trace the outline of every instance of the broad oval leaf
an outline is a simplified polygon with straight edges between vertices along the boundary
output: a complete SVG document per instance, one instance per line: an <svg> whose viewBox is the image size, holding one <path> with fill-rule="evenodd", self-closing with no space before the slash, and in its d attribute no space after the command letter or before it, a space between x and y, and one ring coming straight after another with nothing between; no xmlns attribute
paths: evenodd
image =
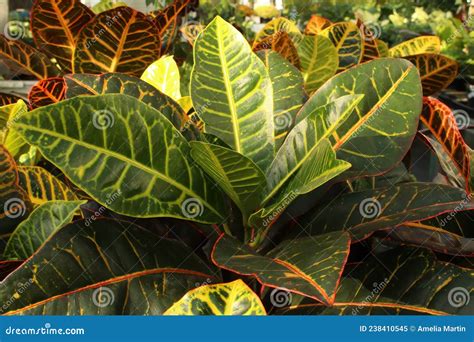
<svg viewBox="0 0 474 342"><path fill-rule="evenodd" d="M263 173L254 162L235 151L216 145L200 142L191 142L191 154L193 158L198 164L223 190L235 203L239 208L244 216L245 221L253 210L259 205L266 187L266 180Z"/></svg>
<svg viewBox="0 0 474 342"><path fill-rule="evenodd" d="M235 316L246 315L266 315L265 309L258 296L240 279L231 282L219 284L205 285L190 291L164 313L166 315L231 315Z"/></svg>
<svg viewBox="0 0 474 342"><path fill-rule="evenodd" d="M119 94L107 94L97 96L77 97L63 101L57 104L39 108L20 117L15 123L15 128L28 141L39 148L43 156L60 168L69 179L101 204L114 211L125 215L143 217L155 217L162 216L182 218L204 222L221 222L223 213L223 205L219 191L211 190L211 185L200 169L193 165L189 157L190 146L184 138L160 112L130 96Z"/></svg>
<svg viewBox="0 0 474 342"><path fill-rule="evenodd" d="M52 201L64 200L65 201L74 201L78 199L74 192L69 187L46 170L37 166L18 166L19 184L25 191L28 195L32 204L35 205L40 205Z"/></svg>
<svg viewBox="0 0 474 342"><path fill-rule="evenodd" d="M320 34L330 39L336 48L339 59L338 72L345 70L359 63L362 57L363 47L363 39L358 27L353 22L342 22L334 24L320 32Z"/></svg>
<svg viewBox="0 0 474 342"><path fill-rule="evenodd" d="M0 34L0 58L8 67L11 71L15 71L19 74L24 73L35 77L40 80L45 78L59 76L61 72L57 66L51 62L51 61L47 56L31 46L19 40L9 40L2 34Z"/></svg>
<svg viewBox="0 0 474 342"><path fill-rule="evenodd" d="M274 115L273 113L275 136L275 147L278 151L286 136L293 126L295 121L296 115L304 104L306 97L303 86L303 78L300 72L295 67L274 51L268 50L263 50L256 53L264 63L269 73L271 79L273 92L273 105Z"/></svg>
<svg viewBox="0 0 474 342"><path fill-rule="evenodd" d="M401 43L389 49L389 55L392 57L402 57L420 54L429 53L436 54L440 53L441 49L441 41L439 37L435 36L420 36Z"/></svg>
<svg viewBox="0 0 474 342"><path fill-rule="evenodd" d="M427 96L431 95L449 86L458 74L459 65L455 60L438 54L424 54L404 57L416 66L420 73L423 89L423 94Z"/></svg>
<svg viewBox="0 0 474 342"><path fill-rule="evenodd" d="M73 217L81 205L87 201L51 201L43 204L32 211L28 218L21 222L11 235L8 241L4 252L3 257L10 260L23 260L27 259L53 234L62 227L71 222Z"/></svg>
<svg viewBox="0 0 474 342"><path fill-rule="evenodd" d="M435 255L426 250L409 248L398 248L379 254L371 255L362 262L355 265L348 270L348 276L343 278L334 303L329 307L325 307L318 303L311 303L307 302L301 305L288 308L279 313L292 314L361 315L402 315L406 314L441 315L472 315L474 311L472 303L474 290L472 286L473 278L472 270L466 269L447 263L438 261Z"/></svg>
<svg viewBox="0 0 474 342"><path fill-rule="evenodd" d="M466 190L469 192L470 175L470 163L469 148L465 142L459 130L454 114L448 106L436 99L428 97L423 100L424 105L421 116L421 120L425 126L429 129L436 139L441 145L444 151L448 154L463 177L465 181Z"/></svg>
<svg viewBox="0 0 474 342"><path fill-rule="evenodd" d="M100 13L96 16L81 30L77 39L77 46L74 52L74 59L73 68L75 73L91 73L118 72L138 76L142 74L146 67L158 58L160 54L160 36L157 28L145 15L128 7L120 7Z"/></svg>
<svg viewBox="0 0 474 342"><path fill-rule="evenodd" d="M323 17L316 15L312 15L305 28L304 33L304 34L309 35L316 35L320 33L323 30L332 25L331 21Z"/></svg>
<svg viewBox="0 0 474 342"><path fill-rule="evenodd" d="M35 45L40 47L44 51L55 58L64 70L68 71L72 71L72 59L76 45L76 41L80 30L94 17L94 13L86 6L82 4L79 0L38 0L34 2L31 13L31 27Z"/></svg>
<svg viewBox="0 0 474 342"><path fill-rule="evenodd" d="M32 87L28 95L28 99L31 107L33 109L51 104L56 103L60 101L65 98L65 83L64 78L60 77L55 77L41 80Z"/></svg>
<svg viewBox="0 0 474 342"><path fill-rule="evenodd" d="M145 81L153 86L164 94L175 100L181 99L180 86L180 76L178 67L172 56L164 56L159 59L147 67L141 76L141 80Z"/></svg>
<svg viewBox="0 0 474 342"><path fill-rule="evenodd" d="M251 50L246 40L235 28L220 17L216 17L199 36L195 43L194 54L194 66L191 78L191 95L194 106L199 116L205 123L206 132L216 135L233 149L251 159L264 171L273 160L274 143L273 106L271 80L263 63Z"/></svg>
<svg viewBox="0 0 474 342"><path fill-rule="evenodd" d="M28 260L4 280L0 289L0 301L4 303L11 298L10 304L0 308L0 313L31 315L37 314L56 315L87 315L108 314L151 315L161 314L188 291L195 287L195 283L215 278L208 274L209 268L191 250L180 243L149 232L133 224L104 220L91 221L79 221L68 225L55 234ZM168 281L171 275L174 281ZM27 291L19 291L25 287Z"/></svg>
<svg viewBox="0 0 474 342"><path fill-rule="evenodd" d="M333 147L339 159L345 160L353 164L350 172L356 175L371 175L380 174L389 170L400 162L411 144L416 132L422 105L422 94L420 78L416 68L408 61L401 59L378 59L359 65L335 76L318 89L303 107L297 117L305 118L308 113L341 97L348 95L361 94L365 95L356 107L354 112L341 124L332 137Z"/></svg>
<svg viewBox="0 0 474 342"><path fill-rule="evenodd" d="M211 257L214 263L220 267L242 275L254 276L262 285L286 290L298 294L309 297L325 304L331 304L334 300L337 286L349 253L350 240L348 235L340 232L313 237L289 240L283 242L265 256L260 255L255 252L235 239L228 236L222 235L214 245Z"/></svg>
<svg viewBox="0 0 474 342"><path fill-rule="evenodd" d="M315 209L301 221L307 234L313 235L342 230L350 232L355 240L365 239L375 231L399 226L407 222L415 222L455 210L460 207L464 210L474 209L474 202L467 197L465 192L461 189L443 185L428 183L405 183L401 185L344 194L334 199L330 205L325 205Z"/></svg>
<svg viewBox="0 0 474 342"><path fill-rule="evenodd" d="M301 37L301 33L296 24L292 21L283 17L279 17L273 19L264 26L257 34L253 44L254 47L258 45L267 38L272 36L278 32L285 32L290 35L290 36L296 43Z"/></svg>
<svg viewBox="0 0 474 342"><path fill-rule="evenodd" d="M101 75L83 74L73 74L64 76L67 86L66 97L71 98L76 96L85 95L114 94L123 94L132 96L156 109L166 116L173 124L177 128L181 130L187 119L185 114L179 105L171 98L164 94L148 83L136 77L118 73L106 73Z"/></svg>
<svg viewBox="0 0 474 342"><path fill-rule="evenodd" d="M311 94L315 91L329 79L336 74L338 67L338 53L336 48L329 39L321 35L316 35L312 36L304 36L298 45L298 51L301 61L303 75L307 92Z"/></svg>

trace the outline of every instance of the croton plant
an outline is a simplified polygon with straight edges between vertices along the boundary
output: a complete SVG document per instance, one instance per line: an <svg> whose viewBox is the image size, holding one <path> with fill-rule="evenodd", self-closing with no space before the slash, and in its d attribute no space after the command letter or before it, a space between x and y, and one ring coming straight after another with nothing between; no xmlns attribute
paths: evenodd
<svg viewBox="0 0 474 342"><path fill-rule="evenodd" d="M13 71L39 78L26 100L2 95L0 166L1 229L0 310L1 314L132 314L136 315L187 314L474 314L473 279L474 235L472 153L459 128L459 116L433 96L450 84L459 70L456 62L441 55L438 37L422 36L388 49L361 21L336 23L314 15L303 32L285 17L271 20L250 43L237 29L218 16L207 25L183 23L194 2L180 0L150 16L123 6L95 14L75 0L39 0L33 6L31 23L36 48L16 40L0 37L0 57ZM188 96L181 96L180 70L171 53L181 30L194 49ZM436 158L436 175L428 178L432 164L423 164L425 178L412 172L428 155Z"/></svg>

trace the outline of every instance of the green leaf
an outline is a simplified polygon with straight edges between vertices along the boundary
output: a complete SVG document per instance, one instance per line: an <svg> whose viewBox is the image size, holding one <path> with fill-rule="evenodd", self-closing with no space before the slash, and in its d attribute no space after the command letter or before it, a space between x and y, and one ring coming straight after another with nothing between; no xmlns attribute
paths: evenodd
<svg viewBox="0 0 474 342"><path fill-rule="evenodd" d="M81 221L70 224L58 231L29 259L3 281L0 290L0 302L9 304L0 307L0 314L52 315L154 315L161 314L198 283L213 281L214 277L209 274L209 269L193 251L177 241L169 240L133 224L106 220L97 220L91 222Z"/></svg>
<svg viewBox="0 0 474 342"><path fill-rule="evenodd" d="M266 182L264 174L254 162L239 153L224 147L219 146L202 142L191 142L191 154L193 158L198 164L224 191L235 203L239 207L245 218L259 205L265 190Z"/></svg>
<svg viewBox="0 0 474 342"><path fill-rule="evenodd" d="M26 140L39 148L43 156L60 168L69 179L102 205L118 213L139 217L169 217L184 218L201 222L221 222L224 209L220 192L213 189L202 171L194 165L189 157L190 146L184 138L160 112L130 96L118 94L106 94L97 96L77 97L37 109L22 116L15 122L15 127Z"/></svg>
<svg viewBox="0 0 474 342"><path fill-rule="evenodd" d="M338 67L338 53L336 47L332 44L331 40L324 36L320 35L312 35L310 36L304 36L302 40L298 43L297 47L301 62L302 71L304 78L305 88L310 95L321 86L329 79L336 74Z"/></svg>
<svg viewBox="0 0 474 342"><path fill-rule="evenodd" d="M343 278L334 303L329 307L324 307L318 303L306 303L285 310L281 313L291 314L364 315L402 315L406 314L443 315L472 315L474 311L472 303L473 281L472 270L460 267L444 262L438 261L433 253L422 249L404 248L397 248L380 254L372 255L348 270L349 276Z"/></svg>
<svg viewBox="0 0 474 342"><path fill-rule="evenodd" d="M259 298L242 280L239 279L229 283L210 285L205 285L190 291L165 312L165 315L252 315L266 315L265 309Z"/></svg>
<svg viewBox="0 0 474 342"><path fill-rule="evenodd" d="M87 201L50 201L38 207L29 215L27 219L21 222L11 235L9 239L3 255L4 258L10 260L24 260L30 257L48 238L65 225L71 222L73 217L81 205Z"/></svg>
<svg viewBox="0 0 474 342"><path fill-rule="evenodd" d="M338 232L320 236L284 241L266 255L262 256L257 254L247 246L228 236L222 235L215 244L211 257L214 263L220 267L242 275L254 276L262 285L270 287L284 289L291 292L309 297L326 304L332 303L335 297L335 293L341 273L348 257L350 241L348 234Z"/></svg>
<svg viewBox="0 0 474 342"><path fill-rule="evenodd" d="M66 94L67 98L83 95L118 94L125 94L134 97L158 110L170 120L176 128L181 129L186 121L186 116L180 105L171 98L143 80L133 76L117 73L105 73L100 75L84 74L76 74L66 75L65 79L67 87Z"/></svg>
<svg viewBox="0 0 474 342"><path fill-rule="evenodd" d="M35 205L43 204L50 201L60 200L69 201L74 201L78 199L74 193L69 187L46 170L37 166L18 166L19 181L19 185L26 191L29 196L31 203Z"/></svg>
<svg viewBox="0 0 474 342"><path fill-rule="evenodd" d="M417 128L422 105L422 94L420 78L417 69L408 61L400 59L378 59L357 66L337 75L325 83L308 101L297 116L303 118L315 109L346 95L363 94L365 95L352 113L338 128L332 136L333 147L339 159L346 160L352 164L351 175L355 176L380 174L389 170L399 163L412 143Z"/></svg>
<svg viewBox="0 0 474 342"><path fill-rule="evenodd" d="M20 154L21 154L27 151L28 147L23 139L13 130L11 128L12 123L20 116L27 112L28 108L26 104L23 100L20 100L14 104L12 104L0 107L0 125L1 133L0 131L1 142L16 159Z"/></svg>
<svg viewBox="0 0 474 342"><path fill-rule="evenodd" d="M378 189L344 194L332 200L330 204L316 209L307 217L301 223L307 234L314 235L335 231L345 230L351 233L354 239L359 240L366 238L375 231L394 227L409 222L414 222L438 215L441 213L451 211L461 207L463 210L474 209L474 202L467 198L465 192L461 189L443 185L428 183L406 183L401 185Z"/></svg>
<svg viewBox="0 0 474 342"><path fill-rule="evenodd" d="M273 96L273 108L274 112L273 116L276 142L275 143L276 151L281 146L287 134L291 129L294 123L296 115L303 105L306 97L303 86L303 79L301 73L290 63L278 53L270 50L261 50L256 53L264 63L268 71L272 82Z"/></svg>
<svg viewBox="0 0 474 342"><path fill-rule="evenodd" d="M153 86L176 101L181 98L180 87L180 76L178 67L172 56L164 56L148 66L141 76L141 79Z"/></svg>
<svg viewBox="0 0 474 342"><path fill-rule="evenodd" d="M273 159L274 147L273 105L271 80L263 63L252 51L246 40L235 28L220 17L216 17L197 38L194 49L194 66L191 78L191 95L194 106L200 118L205 122L206 132L215 135L221 139L233 149L254 161L262 170L266 169Z"/></svg>

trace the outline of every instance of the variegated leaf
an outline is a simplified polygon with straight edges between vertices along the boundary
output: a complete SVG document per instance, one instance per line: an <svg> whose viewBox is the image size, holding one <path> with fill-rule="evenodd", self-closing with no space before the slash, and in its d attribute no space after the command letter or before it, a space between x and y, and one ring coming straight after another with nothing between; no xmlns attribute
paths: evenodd
<svg viewBox="0 0 474 342"><path fill-rule="evenodd" d="M33 109L51 104L56 103L60 101L65 98L65 93L66 91L64 78L60 77L55 77L41 80L36 84L32 87L28 95L28 99L31 107Z"/></svg>
<svg viewBox="0 0 474 342"><path fill-rule="evenodd" d="M389 49L389 56L394 57L402 57L414 55L427 53L434 54L439 54L441 50L441 42L439 37L435 36L420 36L407 41L401 43Z"/></svg>

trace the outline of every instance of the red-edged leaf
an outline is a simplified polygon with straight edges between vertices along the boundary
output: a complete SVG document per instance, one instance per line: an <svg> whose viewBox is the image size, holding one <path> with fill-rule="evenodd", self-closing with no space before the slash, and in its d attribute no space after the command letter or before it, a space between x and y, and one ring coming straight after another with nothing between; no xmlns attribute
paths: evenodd
<svg viewBox="0 0 474 342"><path fill-rule="evenodd" d="M24 100L24 99L18 96L12 94L2 93L0 91L0 106L3 106L16 103L19 100Z"/></svg>
<svg viewBox="0 0 474 342"><path fill-rule="evenodd" d="M162 55L166 54L170 49L173 42L179 30L179 27L181 23L181 19L185 14L187 10L195 5L196 0L176 0L171 4L166 7L162 10L157 13L154 19L154 22L158 28L160 36L162 40Z"/></svg>
<svg viewBox="0 0 474 342"><path fill-rule="evenodd" d="M470 170L470 165L469 148L465 142L459 130L453 113L450 108L439 100L429 97L425 97L423 100L423 108L421 116L421 120L429 129L436 139L442 146L445 151L453 161L465 180L467 189L469 192Z"/></svg>
<svg viewBox="0 0 474 342"><path fill-rule="evenodd" d="M245 245L241 244L238 240L222 234L214 245L211 256L214 263L220 267L242 275L254 276L262 285L275 288L282 288L291 292L312 298L326 304L334 303L335 293L349 253L350 241L349 235L345 233L331 233L318 236L284 241L266 255L260 255Z"/></svg>
<svg viewBox="0 0 474 342"><path fill-rule="evenodd" d="M5 36L0 34L0 58L7 66L10 70L19 74L26 74L35 76L38 79L43 79L60 75L60 71L45 54L25 43L19 40L8 40Z"/></svg>
<svg viewBox="0 0 474 342"><path fill-rule="evenodd" d="M11 260L13 261L7 260L9 261L0 261L0 281L3 281L6 277L20 266L23 262L24 261L15 260Z"/></svg>
<svg viewBox="0 0 474 342"><path fill-rule="evenodd" d="M94 13L86 6L82 4L79 0L36 0L33 6L31 14L31 24L34 41L37 47L56 59L61 66L67 71L72 71L72 58L76 44L76 40L81 29L94 17Z"/></svg>
<svg viewBox="0 0 474 342"><path fill-rule="evenodd" d="M128 7L119 7L100 13L93 19L80 31L77 42L77 47L74 53L74 72L89 73L118 72L138 76L154 61L160 56L160 36L157 28L145 15Z"/></svg>
<svg viewBox="0 0 474 342"><path fill-rule="evenodd" d="M42 80L33 86L29 93L28 98L30 105L32 109L44 106L58 102L65 98L65 83L63 77L55 77Z"/></svg>

